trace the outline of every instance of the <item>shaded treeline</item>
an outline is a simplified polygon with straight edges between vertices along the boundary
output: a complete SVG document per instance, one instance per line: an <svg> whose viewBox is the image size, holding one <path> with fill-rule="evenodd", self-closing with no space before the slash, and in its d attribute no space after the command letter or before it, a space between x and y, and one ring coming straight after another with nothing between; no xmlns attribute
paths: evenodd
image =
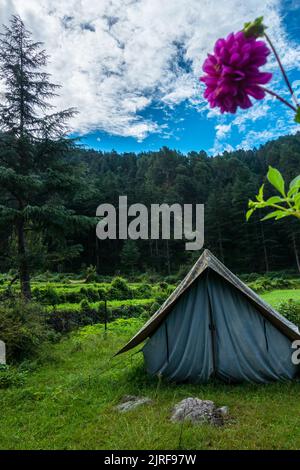
<svg viewBox="0 0 300 470"><path fill-rule="evenodd" d="M259 214L246 223L245 216L248 199L256 194L259 186L264 181L268 166L271 165L281 170L287 182L300 173L300 134L294 136L284 137L269 143L257 150L226 152L222 156L208 157L205 152L192 152L187 155L165 148L157 152L149 152L136 155L129 153L121 155L115 152L103 153L90 150L78 150L73 158L85 167L87 189L93 195L86 201L73 208L78 212L83 212L87 215L94 215L98 205L105 202L118 206L119 195L128 195L128 204L139 202L148 206L152 203L205 204L205 245L233 269L240 272L261 272L286 269L299 269L300 235L300 223L296 220L289 220L260 222ZM152 269L165 273L177 271L180 266L191 263L200 253L185 251L183 242L171 240L142 240L127 242L120 240L98 241L93 228L87 235L75 241L85 247L80 257L69 265L68 269L78 269L82 263L96 265L99 273L110 273L131 269L141 271ZM266 184L266 192L271 191Z"/></svg>
<svg viewBox="0 0 300 470"><path fill-rule="evenodd" d="M226 152L221 156L210 157L204 152L192 152L187 155L165 148L157 152L119 154L115 152L100 152L73 147L68 153L69 169L80 177L81 189L79 194L71 193L69 200L64 202L68 209L76 213L94 217L99 204L109 203L118 208L119 195L127 195L129 205L138 202L150 207L152 203L205 204L205 247L210 249L231 268L238 272L261 272L290 269L299 271L300 239L300 223L296 220L288 220L260 222L258 215L253 216L248 223L245 219L248 199L256 194L259 186L264 180L269 164L281 170L287 182L300 172L300 133L295 136L288 136L269 143L257 150ZM77 271L88 265L97 266L98 273L109 274L124 272L156 271L167 274L176 272L180 267L190 265L200 252L186 252L184 241L148 240L127 241L121 240L97 240L95 224L76 235L69 236L67 226L64 235L66 241L62 247L61 240L49 235L46 224L37 239L36 231L33 241L33 270ZM1 230L1 252L10 254L14 243L13 228L6 225ZM13 257L8 256L1 259L1 272L14 267ZM50 223L55 225L58 214L52 213ZM267 184L266 190L273 194ZM72 246L75 252L72 256Z"/></svg>

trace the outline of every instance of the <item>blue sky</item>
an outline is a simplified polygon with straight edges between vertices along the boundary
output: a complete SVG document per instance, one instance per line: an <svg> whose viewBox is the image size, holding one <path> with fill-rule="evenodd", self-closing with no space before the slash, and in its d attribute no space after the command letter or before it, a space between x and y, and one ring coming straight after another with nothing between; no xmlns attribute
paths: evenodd
<svg viewBox="0 0 300 470"><path fill-rule="evenodd" d="M206 54L211 51L216 40L242 28L244 22L263 14L270 35L277 47L289 76L300 97L300 0L248 0L244 2L233 0L222 2L215 0L104 0L97 2L86 0L28 0L0 0L0 23L7 23L11 14L20 14L36 40L43 41L50 58L48 70L62 87L55 103L59 110L73 105L79 112L70 124L73 136L80 136L81 144L101 150L116 150L120 152L156 150L163 146L175 148L185 153L191 150L205 150L211 155L238 148L252 148L284 134L296 132L297 127L289 110L269 96L246 111L240 111L235 115L221 115L215 110L209 110L203 96L203 89L198 80ZM275 61L271 57L265 69L275 74L268 87L289 98Z"/></svg>
<svg viewBox="0 0 300 470"><path fill-rule="evenodd" d="M179 150L184 153L194 150L198 151L203 149L212 154L220 152L226 148L233 149L241 147L246 148L257 146L286 133L293 132L296 128L293 123L292 114L288 111L287 115L290 123L272 132L272 127L276 127L276 121L284 112L283 105L275 100L270 100L270 118L266 115L258 119L250 125L254 136L247 142L248 129L240 130L238 126L234 125L235 117L229 115L207 118L207 111L200 112L187 102L180 103L172 109L166 108L159 105L146 108L142 114L147 118L153 119L161 125L167 124L169 130L161 135L155 133L151 134L141 141L134 138L117 136L98 131L83 137L81 141L86 146L102 150L108 150L115 149L120 152L156 150L165 145ZM300 44L300 2L294 2L290 0L282 1L280 10L282 25L291 41ZM226 133L226 143L220 138L220 145L216 144L216 129L218 125L231 126L230 133ZM289 67L289 78L299 93L300 86L297 82L300 78L300 71L298 67ZM285 86L280 73L273 70L276 82L276 90ZM242 110L237 113L242 116L246 112ZM264 131L270 128L270 134Z"/></svg>

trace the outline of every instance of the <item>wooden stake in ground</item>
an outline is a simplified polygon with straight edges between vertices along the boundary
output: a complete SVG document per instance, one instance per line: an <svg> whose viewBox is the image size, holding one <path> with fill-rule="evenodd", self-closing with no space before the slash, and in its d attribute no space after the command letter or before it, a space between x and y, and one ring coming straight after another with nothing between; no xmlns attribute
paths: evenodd
<svg viewBox="0 0 300 470"><path fill-rule="evenodd" d="M6 364L6 347L5 343L1 340L0 341L0 365L2 364Z"/></svg>

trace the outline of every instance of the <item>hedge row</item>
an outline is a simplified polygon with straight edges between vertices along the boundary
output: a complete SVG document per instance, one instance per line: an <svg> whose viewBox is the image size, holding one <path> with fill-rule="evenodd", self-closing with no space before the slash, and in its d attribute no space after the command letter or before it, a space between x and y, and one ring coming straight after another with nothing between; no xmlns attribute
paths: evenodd
<svg viewBox="0 0 300 470"><path fill-rule="evenodd" d="M159 291L161 286L153 287L147 283L132 287L128 285L124 279L120 278L115 278L110 285L106 287L90 286L77 286L73 288L69 286L56 288L55 286L49 285L35 286L32 290L33 299L38 302L44 305L52 305L52 306L65 303L79 303L85 300L89 302L95 302L105 300L124 300L133 299L152 298L158 287ZM12 297L13 291L11 292L7 289L0 289L0 301ZM166 288L163 286L162 290Z"/></svg>

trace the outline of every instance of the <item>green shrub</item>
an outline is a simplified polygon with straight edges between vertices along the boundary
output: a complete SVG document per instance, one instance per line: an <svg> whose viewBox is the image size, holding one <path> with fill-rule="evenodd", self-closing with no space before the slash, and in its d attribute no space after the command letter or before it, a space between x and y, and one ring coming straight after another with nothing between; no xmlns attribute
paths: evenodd
<svg viewBox="0 0 300 470"><path fill-rule="evenodd" d="M152 286L146 283L143 283L137 288L133 291L134 298L151 298L153 294Z"/></svg>
<svg viewBox="0 0 300 470"><path fill-rule="evenodd" d="M149 312L151 316L160 308L161 304L157 302L154 302L151 306Z"/></svg>
<svg viewBox="0 0 300 470"><path fill-rule="evenodd" d="M275 288L273 287L270 279L264 277L260 277L254 281L248 283L248 286L256 292L258 293L262 293L273 289Z"/></svg>
<svg viewBox="0 0 300 470"><path fill-rule="evenodd" d="M165 282L169 284L176 284L182 280L182 278L179 278L178 275L170 275L165 277Z"/></svg>
<svg viewBox="0 0 300 470"><path fill-rule="evenodd" d="M164 290L168 288L168 283L164 281L163 281L159 283L159 286L161 290Z"/></svg>
<svg viewBox="0 0 300 470"><path fill-rule="evenodd" d="M155 302L159 304L160 305L162 305L169 296L170 295L166 292L160 292L156 295L155 300Z"/></svg>
<svg viewBox="0 0 300 470"><path fill-rule="evenodd" d="M277 308L279 312L280 313L290 321L300 328L300 302L295 301L291 299L287 300L289 301L282 302L279 304Z"/></svg>
<svg viewBox="0 0 300 470"><path fill-rule="evenodd" d="M107 292L107 296L109 300L122 300L131 299L133 296L132 290L131 290L126 281L126 280L120 277L117 277L112 280L111 287L110 287Z"/></svg>
<svg viewBox="0 0 300 470"><path fill-rule="evenodd" d="M283 277L270 276L258 277L255 281L248 282L248 286L258 293L262 293L268 291L278 289L292 289L297 287L297 280L293 279L287 279Z"/></svg>
<svg viewBox="0 0 300 470"><path fill-rule="evenodd" d="M64 291L63 295L61 295L62 300L61 303L77 303L81 301L82 299L86 298L86 293L82 290L85 288L83 288L79 290L81 291L69 289Z"/></svg>
<svg viewBox="0 0 300 470"><path fill-rule="evenodd" d="M86 283L93 282L97 281L97 271L95 266L90 265L90 266L86 268L85 277L85 281Z"/></svg>
<svg viewBox="0 0 300 470"><path fill-rule="evenodd" d="M89 301L94 302L99 300L99 294L98 289L89 287L89 288L86 289L86 296Z"/></svg>
<svg viewBox="0 0 300 470"><path fill-rule="evenodd" d="M98 299L101 300L105 300L107 297L107 293L106 289L102 288L98 288Z"/></svg>
<svg viewBox="0 0 300 470"><path fill-rule="evenodd" d="M65 301L65 298L61 298L55 289L51 286L47 285L46 287L40 288L34 288L32 292L33 298L38 302L48 305L56 305Z"/></svg>
<svg viewBox="0 0 300 470"><path fill-rule="evenodd" d="M49 339L50 333L45 321L45 313L42 307L38 304L19 301L11 301L9 302L3 302L0 308L0 338L6 343L7 351L7 356L8 362L17 362L33 355L36 354L42 342Z"/></svg>
<svg viewBox="0 0 300 470"><path fill-rule="evenodd" d="M119 318L127 318L138 317L144 314L145 313L145 309L143 306L139 305L124 305L113 309L109 309L111 310L110 312L109 319L112 320Z"/></svg>
<svg viewBox="0 0 300 470"><path fill-rule="evenodd" d="M0 365L0 389L4 389L8 388L12 386L19 387L24 385L24 382L26 377L26 373L18 371L18 370L7 365Z"/></svg>
<svg viewBox="0 0 300 470"><path fill-rule="evenodd" d="M78 318L79 314L78 312L71 309L66 309L62 310L58 309L54 309L53 311L48 312L47 317L47 323L55 332L60 333L67 333L79 326Z"/></svg>
<svg viewBox="0 0 300 470"><path fill-rule="evenodd" d="M52 311L48 311L47 316L47 323L55 332L60 333L67 333L79 327L96 323L103 321L104 317L104 303L99 305L99 307L94 307L90 305L88 301L85 299L81 301L79 308L70 306L70 308L58 309L53 309Z"/></svg>

